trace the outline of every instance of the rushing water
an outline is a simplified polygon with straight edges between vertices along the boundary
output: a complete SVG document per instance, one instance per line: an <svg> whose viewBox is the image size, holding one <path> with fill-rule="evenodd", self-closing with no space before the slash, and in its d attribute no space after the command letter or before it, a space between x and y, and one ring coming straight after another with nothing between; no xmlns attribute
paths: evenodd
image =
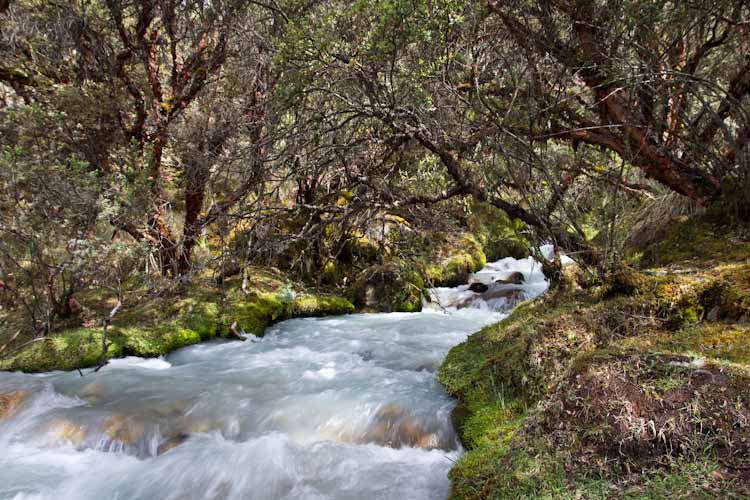
<svg viewBox="0 0 750 500"><path fill-rule="evenodd" d="M506 259L489 265L473 279L490 285L485 300L465 287L432 290L432 301L422 313L361 314L323 319L300 319L283 322L270 329L264 338L245 342L210 342L182 349L163 359L116 359L98 373L55 372L39 375L0 373L0 395L21 391L22 404L0 424L0 498L5 499L319 499L444 499L449 489L447 473L462 451L449 419L454 403L436 382L435 372L449 349L486 324L499 320L516 301L537 295L546 289L544 278L534 261ZM515 271L521 271L527 280L521 286L493 283Z"/></svg>

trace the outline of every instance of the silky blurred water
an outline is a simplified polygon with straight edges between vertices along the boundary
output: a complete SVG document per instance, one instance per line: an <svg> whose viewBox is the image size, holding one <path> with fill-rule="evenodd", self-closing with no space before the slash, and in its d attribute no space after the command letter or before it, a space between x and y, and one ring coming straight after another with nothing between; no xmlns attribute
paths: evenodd
<svg viewBox="0 0 750 500"><path fill-rule="evenodd" d="M322 319L294 319L271 327L264 338L245 342L210 342L182 349L163 359L116 359L98 373L56 372L39 375L0 373L0 395L21 391L22 405L8 418L0 421L0 499L319 499L445 499L449 489L447 473L462 451L449 419L454 404L435 380L435 372L449 349L485 325L499 320L516 301L543 293L547 284L534 261L507 259L489 265L474 278L490 285L490 291L505 287L518 291L511 301L501 296L487 302L464 286L457 289L434 289L423 313L360 314ZM492 284L515 270L525 274L524 285Z"/></svg>

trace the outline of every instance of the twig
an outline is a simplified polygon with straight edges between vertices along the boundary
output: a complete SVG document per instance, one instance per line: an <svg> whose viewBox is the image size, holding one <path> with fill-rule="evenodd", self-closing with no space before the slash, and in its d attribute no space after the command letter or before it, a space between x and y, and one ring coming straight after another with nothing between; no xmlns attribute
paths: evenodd
<svg viewBox="0 0 750 500"><path fill-rule="evenodd" d="M107 330L110 323L111 323L115 316L122 306L122 292L121 283L118 283L117 298L117 302L110 312L108 316L104 318L103 322L102 339L102 351L99 365L93 371L97 372L108 363L106 355L109 345L107 342Z"/></svg>

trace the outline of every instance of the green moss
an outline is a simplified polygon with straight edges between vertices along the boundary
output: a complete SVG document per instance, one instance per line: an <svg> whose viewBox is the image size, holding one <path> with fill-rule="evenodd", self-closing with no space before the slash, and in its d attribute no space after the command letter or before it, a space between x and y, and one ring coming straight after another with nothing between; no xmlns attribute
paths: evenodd
<svg viewBox="0 0 750 500"><path fill-rule="evenodd" d="M253 269L254 288L244 294L237 281L228 281L223 298L220 290L207 286L196 285L185 288L178 297L159 296L141 302L116 317L108 332L108 358L130 355L149 357L164 355L182 347L227 334L231 325L235 322L238 330L262 336L266 327L273 322L300 316L320 316L352 313L355 307L345 298L330 295L296 294L276 276L261 269ZM95 366L99 363L101 352L101 327L70 329L54 333L44 340L36 342L0 362L0 369L39 372L54 370L70 370Z"/></svg>
<svg viewBox="0 0 750 500"><path fill-rule="evenodd" d="M510 317L475 334L450 351L437 376L448 392L461 400L457 429L469 451L451 471L452 498L564 498L639 498L715 498L718 491L726 498L748 498L748 489L739 472L722 465L722 455L746 456L747 427L743 424L749 402L746 389L750 364L750 328L744 321L750 317L750 268L742 241L729 250L731 235L702 227L704 237L714 240L702 250L680 245L673 254L655 260L670 266L637 272L624 269L610 276L607 285L578 291L567 289L520 306ZM640 430L640 422L652 422L661 437ZM705 368L691 362L698 357L707 358ZM677 233L667 235L669 245L676 244Z"/></svg>
<svg viewBox="0 0 750 500"><path fill-rule="evenodd" d="M329 315L337 315L348 314L354 312L355 308L351 302L345 298L337 296L329 296L304 295L295 298L290 317L299 317Z"/></svg>
<svg viewBox="0 0 750 500"><path fill-rule="evenodd" d="M123 354L132 355L143 357L153 357L163 355L180 348L197 343L202 340L198 332L174 323L168 323L151 328L130 327L118 331L123 347Z"/></svg>
<svg viewBox="0 0 750 500"><path fill-rule="evenodd" d="M726 474L726 470L712 454L695 459L680 459L666 467L655 468L644 471L637 477L621 481L595 473L587 474L574 473L565 469L562 459L553 449L535 443L528 446L531 451L520 449L500 451L496 448L486 448L481 451L466 453L449 474L452 484L451 499L540 500L609 500L614 498L626 500L656 500L688 498L698 500L714 500L721 491L721 498L747 498L749 491L742 478Z"/></svg>
<svg viewBox="0 0 750 500"><path fill-rule="evenodd" d="M641 267L656 266L664 266L678 263L720 261L724 262L746 260L750 257L750 242L734 237L735 232L730 228L718 226L709 216L693 217L694 218L682 217L676 218L669 226L664 237L650 246L644 251L640 261Z"/></svg>
<svg viewBox="0 0 750 500"><path fill-rule="evenodd" d="M645 276L627 267L623 266L615 270L607 279L608 285L606 296L623 295L635 295L643 293L650 287L649 279Z"/></svg>
<svg viewBox="0 0 750 500"><path fill-rule="evenodd" d="M750 325L744 324L703 323L685 328L671 335L658 335L648 339L648 345L654 349L666 352L699 356L715 360L721 360L750 366Z"/></svg>
<svg viewBox="0 0 750 500"><path fill-rule="evenodd" d="M524 225L520 220L512 220L501 210L486 203L475 202L472 206L472 212L468 222L470 230L482 246L488 260L493 261L506 257L523 258L531 254L531 247L528 241L523 235Z"/></svg>
<svg viewBox="0 0 750 500"><path fill-rule="evenodd" d="M0 360L0 369L7 370L21 370L31 372L41 372L53 370L70 370L94 366L99 363L101 354L101 328L78 328L35 342L12 357ZM107 353L108 357L115 357L122 356L124 352L122 343L116 335L112 335L110 344Z"/></svg>
<svg viewBox="0 0 750 500"><path fill-rule="evenodd" d="M466 283L470 274L479 271L486 265L487 259L480 242L473 235L462 235L457 243L455 243L453 252L447 257L443 259L437 264L433 264L426 267L425 278L434 286L456 286Z"/></svg>
<svg viewBox="0 0 750 500"><path fill-rule="evenodd" d="M285 317L285 313L289 306L289 302L284 300L275 294L263 293L250 295L245 300L237 300L225 305L224 313L222 319L223 323L227 329L235 322L237 325L237 329L256 335L262 335L266 327L272 322L276 321Z"/></svg>
<svg viewBox="0 0 750 500"><path fill-rule="evenodd" d="M182 310L188 310L181 322L188 328L198 333L201 339L206 340L217 336L223 333L220 321L220 313L219 306L216 302L195 301L185 300L182 305Z"/></svg>

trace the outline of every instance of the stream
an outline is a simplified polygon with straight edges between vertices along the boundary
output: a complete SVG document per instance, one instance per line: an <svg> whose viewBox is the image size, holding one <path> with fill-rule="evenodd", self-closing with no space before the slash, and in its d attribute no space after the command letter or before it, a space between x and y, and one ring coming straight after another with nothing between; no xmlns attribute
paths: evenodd
<svg viewBox="0 0 750 500"><path fill-rule="evenodd" d="M265 337L244 342L213 341L187 347L159 359L128 358L113 360L98 373L56 372L42 374L0 373L0 394L15 393L21 400L19 407L0 423L0 499L108 500L131 499L443 499L449 494L448 472L463 451L449 418L455 403L435 380L435 373L450 348L464 341L468 335L504 317L517 302L542 294L548 287L539 265L531 258L520 260L509 258L489 264L471 279L489 286L482 294L470 291L468 286L431 289L431 300L421 313L357 314L337 317L287 320L268 329ZM519 272L524 276L523 284L497 283Z"/></svg>

